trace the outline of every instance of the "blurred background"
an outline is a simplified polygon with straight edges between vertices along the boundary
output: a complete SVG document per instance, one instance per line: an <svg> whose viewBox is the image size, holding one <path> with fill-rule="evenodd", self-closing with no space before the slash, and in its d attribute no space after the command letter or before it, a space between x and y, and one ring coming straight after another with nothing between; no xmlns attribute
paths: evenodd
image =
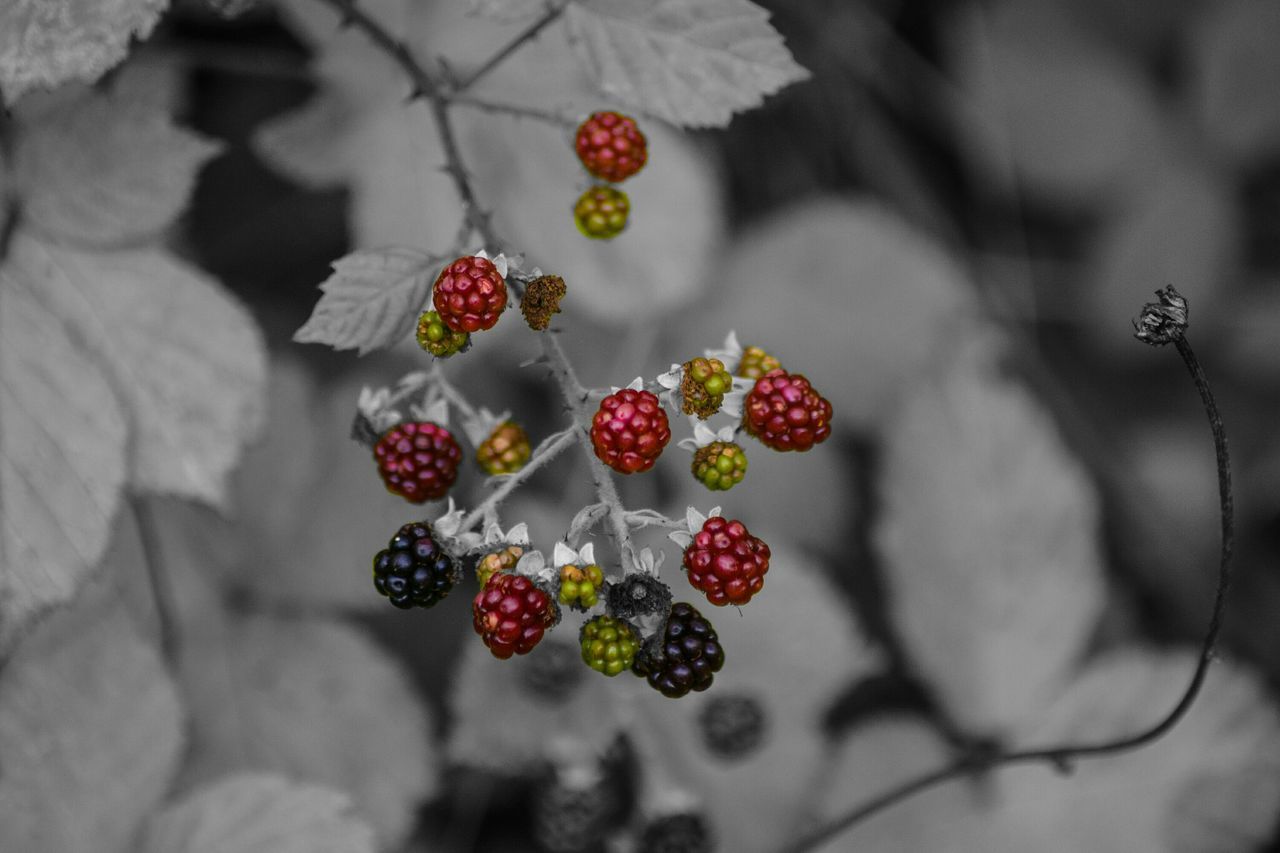
<svg viewBox="0 0 1280 853"><path fill-rule="evenodd" d="M1155 717L1183 682L1211 602L1218 545L1214 457L1203 411L1177 355L1133 341L1129 322L1158 287L1173 283L1191 302L1190 336L1215 388L1234 452L1238 540L1219 694L1234 697L1156 759L1017 790L968 782L833 842L831 850L1279 850L1280 729L1272 694L1280 679L1280 430L1280 5L1255 0L763 1L797 61L813 74L720 129L682 133L644 119L652 165L631 183L633 225L612 244L586 244L568 217L583 182L561 129L470 111L461 122L465 154L502 235L569 284L560 338L590 386L622 385L719 346L730 328L809 377L835 404L835 437L796 459L751 445L748 479L728 494L705 492L673 443L653 473L620 483L626 504L675 514L719 504L773 545L776 556L750 640L757 668L735 692L763 702L770 759L679 769L696 747L700 713L610 728L608 698L550 695L478 656L463 590L430 612L393 612L368 585L368 559L414 511L383 491L365 450L347 439L357 393L427 365L414 344L362 358L290 341L314 307L331 262L354 249L400 243L443 252L455 235L458 211L419 106L403 107L404 83L295 4L259 4L230 20L191 0L179 3L126 66L160 69L180 120L227 146L203 171L175 239L182 252L233 290L263 326L272 359L268 428L234 477L235 519L174 501L151 501L185 607L219 594L236 620L202 653L243 660L288 719L290 684L317 679L363 728L346 783L390 850L631 850L647 816L691 801L710 811L723 850L773 849L748 830L761 797L780 802L792 833L947 755L983 744L1095 731L1077 693L1135 705L1109 707L1120 731ZM520 366L537 347L512 318L445 369L475 403L515 413L535 442L561 427L562 413L542 372ZM582 113L605 107L553 28L482 85L480 96ZM396 668L369 701L416 693L426 701L427 738L405 733L428 769L404 769L406 751L338 677L349 643L371 643ZM549 548L591 496L584 460L568 454L505 505L503 525L528 521L535 546ZM466 14L466 3L421 3L392 24L464 69L519 28ZM196 737L191 782L261 760L242 735L212 724ZM277 637L271 619L320 612L361 636ZM608 756L586 776L603 799L581 795L582 758L553 736L579 732ZM221 709L228 689L204 663L189 669L184 690ZM796 677L804 708L777 707L764 685ZM302 711L298 722L342 743L351 725ZM555 649L539 649L525 668L556 680ZM795 760L805 781L776 791L777 761ZM110 559L125 565L143 544L119 530ZM463 506L482 491L473 465L454 494ZM1039 560L1044 572L995 571L999 561ZM752 610L708 614L743 632ZM203 592L185 590L183 572L217 580ZM678 551L671 548L666 580L678 586ZM1258 740L1230 740L1240 718ZM271 765L271 735L256 743Z"/></svg>

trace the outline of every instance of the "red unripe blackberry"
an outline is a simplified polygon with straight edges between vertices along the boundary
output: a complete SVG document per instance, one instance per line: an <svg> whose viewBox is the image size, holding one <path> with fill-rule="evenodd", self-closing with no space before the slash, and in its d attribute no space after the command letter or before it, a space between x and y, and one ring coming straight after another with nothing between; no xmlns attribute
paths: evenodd
<svg viewBox="0 0 1280 853"><path fill-rule="evenodd" d="M615 183L622 181L640 171L647 161L647 140L632 117L610 111L595 112L578 127L575 140L575 149L580 160L589 173L598 178Z"/></svg>
<svg viewBox="0 0 1280 853"><path fill-rule="evenodd" d="M766 543L750 534L742 522L721 517L712 517L707 519L684 552L683 561L691 584L705 593L710 603L719 606L730 604L743 605L762 589L765 575L769 568L770 550Z"/></svg>
<svg viewBox="0 0 1280 853"><path fill-rule="evenodd" d="M591 437L596 456L619 473L630 474L649 470L671 438L669 422L658 398L650 392L643 390L623 389L604 398L592 422Z"/></svg>
<svg viewBox="0 0 1280 853"><path fill-rule="evenodd" d="M433 422L404 422L390 429L374 445L374 457L387 489L413 503L420 503L441 498L446 494L457 478L457 468L462 456L461 448L448 430Z"/></svg>
<svg viewBox="0 0 1280 853"><path fill-rule="evenodd" d="M629 217L630 205L629 198L622 190L606 185L596 185L584 192L575 203L574 218L576 226L584 236L594 239L613 239L625 229Z"/></svg>
<svg viewBox="0 0 1280 853"><path fill-rule="evenodd" d="M381 551L373 558L373 579L377 591L388 598L391 604L402 609L414 607L432 607L449 594L458 579L458 570L452 558L433 537L431 529L427 522L404 524L390 541L387 549Z"/></svg>
<svg viewBox="0 0 1280 853"><path fill-rule="evenodd" d="M457 259L443 269L433 287L433 304L444 324L454 331L470 333L488 329L495 325L506 306L507 294L505 280L491 261L480 257L468 256Z"/></svg>
<svg viewBox="0 0 1280 853"><path fill-rule="evenodd" d="M832 408L830 403L815 390L804 376L799 374L789 374L779 367L759 378L747 396L744 407L743 426L746 432L773 449L781 451L805 451L827 439L831 433Z"/></svg>
<svg viewBox="0 0 1280 853"><path fill-rule="evenodd" d="M692 691L703 691L711 686L715 672L720 670L724 662L724 653L714 628L692 605L682 602L673 605L662 630L649 641L636 656L632 669L634 673L646 677L650 686L670 698L682 697Z"/></svg>
<svg viewBox="0 0 1280 853"><path fill-rule="evenodd" d="M473 601L473 626L493 655L500 659L508 659L514 654L527 654L538 644L547 629L554 625L557 615L551 598L527 577L501 572L492 575Z"/></svg>

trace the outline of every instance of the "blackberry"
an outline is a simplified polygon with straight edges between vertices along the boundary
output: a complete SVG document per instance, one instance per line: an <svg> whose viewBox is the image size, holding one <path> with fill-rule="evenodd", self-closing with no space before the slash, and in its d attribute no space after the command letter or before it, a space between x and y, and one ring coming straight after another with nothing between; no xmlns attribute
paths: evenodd
<svg viewBox="0 0 1280 853"><path fill-rule="evenodd" d="M744 694L714 696L699 713L698 722L703 741L710 752L722 758L729 759L741 758L754 751L763 743L767 729L767 719L763 705L754 697Z"/></svg>
<svg viewBox="0 0 1280 853"><path fill-rule="evenodd" d="M679 698L693 691L703 691L711 686L715 674L724 664L724 653L713 626L691 605L682 602L673 605L662 631L651 639L636 656L632 669L635 674L646 677L650 686L670 698Z"/></svg>
<svg viewBox="0 0 1280 853"><path fill-rule="evenodd" d="M714 838L706 821L702 816L692 813L675 813L654 818L643 829L636 848L636 853L711 853L715 848Z"/></svg>
<svg viewBox="0 0 1280 853"><path fill-rule="evenodd" d="M456 583L459 573L455 562L434 538L429 524L424 521L403 525L389 543L388 548L379 552L373 559L373 580L378 592L389 599L391 604L402 609L414 607L432 607L446 597Z"/></svg>

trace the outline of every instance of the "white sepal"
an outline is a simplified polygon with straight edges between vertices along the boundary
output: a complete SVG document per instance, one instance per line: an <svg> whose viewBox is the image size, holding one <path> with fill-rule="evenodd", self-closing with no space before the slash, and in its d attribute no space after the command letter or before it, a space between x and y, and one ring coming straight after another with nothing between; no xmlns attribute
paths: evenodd
<svg viewBox="0 0 1280 853"><path fill-rule="evenodd" d="M375 389L365 386L360 392L357 403L357 407L361 415L369 422L375 433L380 435L400 422L401 416L399 411L388 406L393 396L388 388Z"/></svg>
<svg viewBox="0 0 1280 853"><path fill-rule="evenodd" d="M530 539L528 525L526 522L520 522L509 529L505 536L505 540L508 544L526 547L530 546Z"/></svg>
<svg viewBox="0 0 1280 853"><path fill-rule="evenodd" d="M662 551L658 551L656 555L652 548L644 547L636 557L637 568L641 571L652 576L656 577L660 568L665 560L666 554Z"/></svg>
<svg viewBox="0 0 1280 853"><path fill-rule="evenodd" d="M701 420L692 415L690 419L693 430L693 437L680 440L678 446L694 453L698 449L717 441L730 442L734 440L736 429L732 426L727 426L717 431L713 431Z"/></svg>
<svg viewBox="0 0 1280 853"><path fill-rule="evenodd" d="M525 553L518 561L515 568L516 573L531 578L540 583L552 584L558 579L558 571L554 566L549 564L541 551L533 550Z"/></svg>
<svg viewBox="0 0 1280 853"><path fill-rule="evenodd" d="M625 388L629 390L644 390L645 383L643 377L637 375ZM624 389L617 386L611 386L611 392L615 394Z"/></svg>
<svg viewBox="0 0 1280 853"><path fill-rule="evenodd" d="M742 416L745 397L754 386L754 380L742 377L732 377L732 389L724 394L720 411L739 420Z"/></svg>
<svg viewBox="0 0 1280 853"><path fill-rule="evenodd" d="M703 525L708 518L721 516L721 506L714 506L705 516L693 506L688 506L686 513L686 524L687 530L678 530L668 534L668 538L683 548L687 548L692 543L693 535L701 531Z"/></svg>
<svg viewBox="0 0 1280 853"><path fill-rule="evenodd" d="M421 405L410 404L409 411L414 420L432 422L445 427L449 425L449 408L448 401L442 397L435 397Z"/></svg>
<svg viewBox="0 0 1280 853"><path fill-rule="evenodd" d="M481 407L474 418L466 417L462 419L461 427L469 442L474 447L479 447L493 432L500 425L510 419L510 411L504 411L496 415L486 408Z"/></svg>
<svg viewBox="0 0 1280 853"><path fill-rule="evenodd" d="M396 388L399 393L409 392L417 389L427 384L430 380L430 374L425 371L414 371L403 376L397 381Z"/></svg>
<svg viewBox="0 0 1280 853"><path fill-rule="evenodd" d="M554 546L552 559L555 566L576 565L579 561L579 553L562 541L558 541Z"/></svg>
<svg viewBox="0 0 1280 853"><path fill-rule="evenodd" d="M656 379L656 383L664 390L661 395L662 401L674 411L680 411L682 402L680 394L684 370L683 366L678 364L672 364L669 371L659 375Z"/></svg>
<svg viewBox="0 0 1280 853"><path fill-rule="evenodd" d="M454 497L448 497L448 508L445 513L435 520L432 524L434 532L445 537L452 537L457 533L465 513L463 509L455 506Z"/></svg>
<svg viewBox="0 0 1280 853"><path fill-rule="evenodd" d="M594 555L594 542L588 542L578 550L578 557L581 565L594 565L596 562Z"/></svg>
<svg viewBox="0 0 1280 853"><path fill-rule="evenodd" d="M504 279L507 277L509 268L509 261L505 254L500 253L495 256L489 256L483 248L478 251L473 256L491 261L499 273Z"/></svg>
<svg viewBox="0 0 1280 853"><path fill-rule="evenodd" d="M731 372L740 363L744 350L739 342L735 330L730 330L721 348L717 349L708 349L704 351L705 357L719 359Z"/></svg>

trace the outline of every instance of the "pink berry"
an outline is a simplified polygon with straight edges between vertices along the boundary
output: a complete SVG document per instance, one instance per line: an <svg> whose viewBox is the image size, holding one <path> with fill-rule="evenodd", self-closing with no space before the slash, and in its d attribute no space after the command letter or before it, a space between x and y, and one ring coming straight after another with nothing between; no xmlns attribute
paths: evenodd
<svg viewBox="0 0 1280 853"><path fill-rule="evenodd" d="M832 405L814 389L806 378L799 374L790 374L779 368L770 371L758 379L745 401L743 423L745 431L773 449L781 451L805 451L827 439L831 433Z"/></svg>
<svg viewBox="0 0 1280 853"><path fill-rule="evenodd" d="M406 422L389 429L374 446L374 457L387 489L413 503L421 503L444 497L457 478L457 467L462 456L461 449L449 431L434 422Z"/></svg>
<svg viewBox="0 0 1280 853"><path fill-rule="evenodd" d="M768 545L756 537L752 536L741 522L720 517L707 518L682 557L691 584L705 593L710 603L717 606L745 604L762 589L771 554Z"/></svg>
<svg viewBox="0 0 1280 853"><path fill-rule="evenodd" d="M455 332L472 333L493 328L507 304L507 291L504 279L492 262L484 258L470 256L456 259L442 270L433 287L433 304L443 323Z"/></svg>
<svg viewBox="0 0 1280 853"><path fill-rule="evenodd" d="M596 456L619 473L629 474L650 470L672 436L667 417L658 398L650 392L642 390L624 389L605 397L592 421L591 437Z"/></svg>

